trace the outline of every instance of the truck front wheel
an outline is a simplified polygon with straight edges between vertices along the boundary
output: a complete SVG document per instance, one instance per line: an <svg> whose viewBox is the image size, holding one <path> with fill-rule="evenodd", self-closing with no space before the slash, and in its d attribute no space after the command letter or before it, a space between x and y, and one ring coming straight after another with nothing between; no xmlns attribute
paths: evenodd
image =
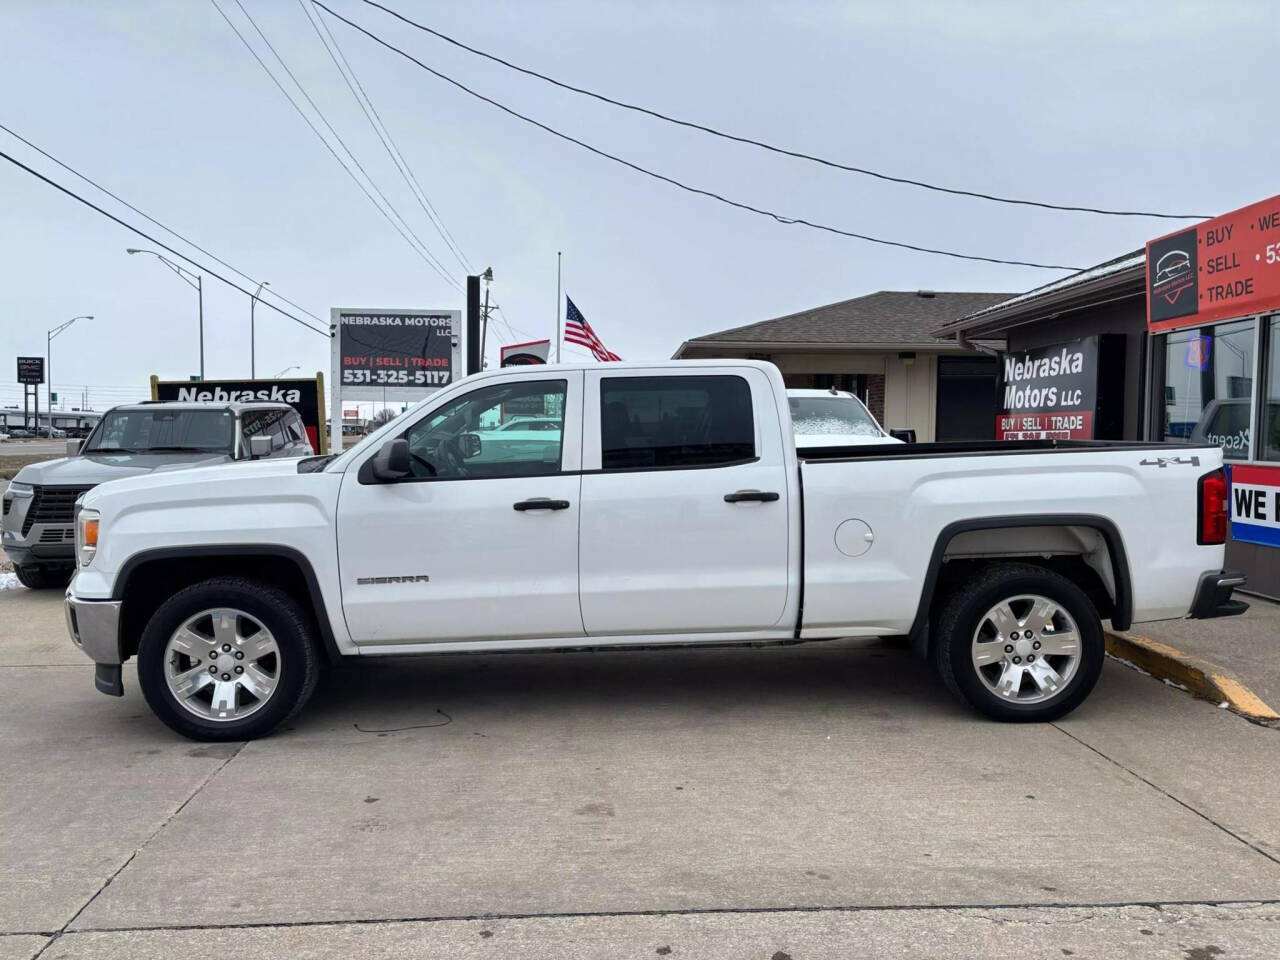
<svg viewBox="0 0 1280 960"><path fill-rule="evenodd" d="M47 567L28 565L15 565L14 571L19 582L30 589L62 589L66 587L74 571L71 565Z"/></svg>
<svg viewBox="0 0 1280 960"><path fill-rule="evenodd" d="M951 594L936 621L935 659L939 672L949 689L987 716L1004 721L1048 721L1064 716L1084 700L1097 682L1106 651L1099 615L1087 595L1071 581L1051 571L1027 564L997 563L983 568Z"/></svg>
<svg viewBox="0 0 1280 960"><path fill-rule="evenodd" d="M237 577L217 577L187 587L162 604L147 623L138 650L138 680L149 705L166 725L192 739L206 741L248 740L266 735L300 709L312 693L319 673L309 616L293 596L273 585Z"/></svg>

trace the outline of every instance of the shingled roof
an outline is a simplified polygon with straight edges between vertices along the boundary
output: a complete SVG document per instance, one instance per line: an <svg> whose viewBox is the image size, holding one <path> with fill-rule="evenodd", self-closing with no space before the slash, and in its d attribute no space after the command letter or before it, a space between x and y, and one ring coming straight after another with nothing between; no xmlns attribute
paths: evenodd
<svg viewBox="0 0 1280 960"><path fill-rule="evenodd" d="M719 344L802 345L823 345L846 344L863 349L954 345L933 335L944 324L996 304L1014 295L1009 293L906 291L881 291L875 293L693 338L680 347L677 357L688 347Z"/></svg>

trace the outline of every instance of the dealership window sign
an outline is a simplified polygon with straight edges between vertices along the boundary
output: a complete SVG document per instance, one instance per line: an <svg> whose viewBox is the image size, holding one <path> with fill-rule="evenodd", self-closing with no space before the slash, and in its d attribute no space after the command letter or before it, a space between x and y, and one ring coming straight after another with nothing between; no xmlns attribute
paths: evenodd
<svg viewBox="0 0 1280 960"><path fill-rule="evenodd" d="M1060 344L1004 354L1002 358L1001 407L997 416L996 437L1003 440L1048 439L1090 439L1109 436L1115 432L1114 416L1119 409L1115 398L1117 389L1122 391L1123 347L1114 336L1095 336Z"/></svg>
<svg viewBox="0 0 1280 960"><path fill-rule="evenodd" d="M1276 196L1147 243L1146 269L1148 328L1153 333L1212 323L1224 319L1280 309L1280 196Z"/></svg>
<svg viewBox="0 0 1280 960"><path fill-rule="evenodd" d="M287 403L299 413L313 450L321 454L328 453L328 445L323 427L325 415L323 374L318 372L314 378L300 378L261 380L162 381L156 376L151 376L151 395L153 401L172 402L248 403L259 402Z"/></svg>

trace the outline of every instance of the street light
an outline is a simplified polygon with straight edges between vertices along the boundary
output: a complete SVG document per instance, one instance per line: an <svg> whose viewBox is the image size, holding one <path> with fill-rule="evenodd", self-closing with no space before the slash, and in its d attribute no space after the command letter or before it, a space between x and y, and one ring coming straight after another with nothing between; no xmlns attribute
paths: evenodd
<svg viewBox="0 0 1280 960"><path fill-rule="evenodd" d="M54 394L51 370L51 340L63 332L79 319L94 319L93 315L79 315L47 331L46 357L46 366L47 386L49 401L50 437L54 428L52 407ZM37 435L39 434L38 413L37 414Z"/></svg>
<svg viewBox="0 0 1280 960"><path fill-rule="evenodd" d="M254 309L264 286L270 285L269 281L263 281L258 284L257 289L251 298L251 379L256 379L255 344Z"/></svg>
<svg viewBox="0 0 1280 960"><path fill-rule="evenodd" d="M203 325L202 275L189 271L155 251L147 249L127 248L126 253L131 255L141 253L149 254L156 257L192 287L196 289L198 294L199 326L200 378L203 382L205 375Z"/></svg>
<svg viewBox="0 0 1280 960"><path fill-rule="evenodd" d="M272 379L277 379L281 378L284 374L291 370L300 369L300 365L296 364L287 367L274 375Z"/></svg>

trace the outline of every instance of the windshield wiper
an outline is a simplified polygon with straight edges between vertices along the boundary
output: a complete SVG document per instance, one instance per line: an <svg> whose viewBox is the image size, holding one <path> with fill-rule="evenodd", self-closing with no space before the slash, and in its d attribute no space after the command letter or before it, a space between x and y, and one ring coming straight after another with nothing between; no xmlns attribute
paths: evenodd
<svg viewBox="0 0 1280 960"><path fill-rule="evenodd" d="M140 451L134 449L115 447L95 447L85 451L86 454L107 453L136 453Z"/></svg>

